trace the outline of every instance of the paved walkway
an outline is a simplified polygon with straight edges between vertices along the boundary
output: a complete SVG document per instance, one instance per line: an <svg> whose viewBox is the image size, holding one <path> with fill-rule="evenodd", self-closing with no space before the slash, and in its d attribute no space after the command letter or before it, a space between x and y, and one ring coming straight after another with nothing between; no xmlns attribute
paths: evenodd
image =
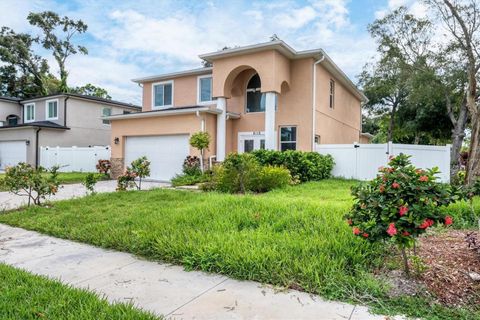
<svg viewBox="0 0 480 320"><path fill-rule="evenodd" d="M165 316L169 319L357 319L385 319L385 317L371 315L365 307L336 302L325 301L316 296L294 290L278 291L271 287L256 282L232 280L224 276L197 272L186 272L181 267L142 260L129 254L106 250L88 245L42 235L38 233L0 224L0 261L5 263L34 273L56 278L75 287L88 288L106 296L110 301L131 302L138 307Z"/></svg>
<svg viewBox="0 0 480 320"><path fill-rule="evenodd" d="M49 200L62 200L86 196L86 188L81 184L66 184L61 186L57 194L46 198ZM6 192L0 192L0 211L5 210L14 209L19 207L28 203L28 198L26 197L16 195ZM116 180L109 180L107 181L100 181L96 184L95 189L98 193L109 192L115 192L117 184ZM169 183L155 182L142 182L142 189L149 189L169 186Z"/></svg>

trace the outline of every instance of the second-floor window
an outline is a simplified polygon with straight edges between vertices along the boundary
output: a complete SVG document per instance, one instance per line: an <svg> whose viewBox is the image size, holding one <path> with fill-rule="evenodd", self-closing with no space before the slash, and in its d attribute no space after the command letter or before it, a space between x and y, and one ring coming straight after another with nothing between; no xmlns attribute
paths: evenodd
<svg viewBox="0 0 480 320"><path fill-rule="evenodd" d="M167 81L169 82L165 82L153 84L153 89L152 87L153 95L153 108L161 108L172 107L173 105L173 81Z"/></svg>
<svg viewBox="0 0 480 320"><path fill-rule="evenodd" d="M111 115L111 108L108 108L106 107L102 109L102 115L103 117L107 117ZM110 120L104 119L102 119L102 123L106 125L110 125Z"/></svg>
<svg viewBox="0 0 480 320"><path fill-rule="evenodd" d="M265 94L261 94L261 81L259 75L255 74L249 81L247 85L246 94L246 112L265 112Z"/></svg>
<svg viewBox="0 0 480 320"><path fill-rule="evenodd" d="M198 79L198 104L205 104L212 103L212 77L209 75L205 76L199 76Z"/></svg>
<svg viewBox="0 0 480 320"><path fill-rule="evenodd" d="M50 100L46 101L46 120L57 120L58 118L58 100Z"/></svg>
<svg viewBox="0 0 480 320"><path fill-rule="evenodd" d="M335 82L332 78L330 81L329 96L329 106L332 110L334 108L335 102Z"/></svg>
<svg viewBox="0 0 480 320"><path fill-rule="evenodd" d="M33 103L31 104L26 104L24 108L24 122L31 122L35 121L35 104Z"/></svg>

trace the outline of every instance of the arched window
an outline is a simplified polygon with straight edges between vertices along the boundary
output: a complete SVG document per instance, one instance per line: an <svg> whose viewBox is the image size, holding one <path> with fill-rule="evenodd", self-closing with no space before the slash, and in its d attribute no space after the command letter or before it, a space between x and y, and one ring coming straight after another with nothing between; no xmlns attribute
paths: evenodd
<svg viewBox="0 0 480 320"><path fill-rule="evenodd" d="M14 126L18 125L19 120L19 116L15 115L10 115L6 117L6 121L8 126Z"/></svg>
<svg viewBox="0 0 480 320"><path fill-rule="evenodd" d="M247 85L246 96L247 96L246 103L246 112L265 112L265 95L261 93L261 81L259 75L255 74L256 75L252 76Z"/></svg>

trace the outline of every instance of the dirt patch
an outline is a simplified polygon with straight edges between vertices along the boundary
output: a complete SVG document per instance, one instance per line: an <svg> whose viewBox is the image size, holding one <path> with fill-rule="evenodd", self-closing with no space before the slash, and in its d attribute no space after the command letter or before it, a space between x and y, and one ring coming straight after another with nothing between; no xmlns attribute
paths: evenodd
<svg viewBox="0 0 480 320"><path fill-rule="evenodd" d="M465 238L469 232L465 231L452 230L444 233L426 236L419 239L418 254L427 269L419 276L418 280L423 283L429 292L433 293L441 304L449 306L474 305L480 304L480 281L472 279L471 274L480 274L480 256L476 251L469 248ZM480 235L477 234L480 240Z"/></svg>

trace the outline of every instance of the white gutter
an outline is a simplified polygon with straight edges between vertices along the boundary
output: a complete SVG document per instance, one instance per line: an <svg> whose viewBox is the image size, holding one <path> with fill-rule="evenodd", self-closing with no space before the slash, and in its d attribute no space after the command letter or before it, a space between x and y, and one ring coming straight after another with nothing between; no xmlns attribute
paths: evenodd
<svg viewBox="0 0 480 320"><path fill-rule="evenodd" d="M316 73L316 66L326 59L324 54L322 57L313 64L313 78L312 107L312 151L315 151L315 146L316 126L316 88L317 90L316 85L317 80Z"/></svg>

